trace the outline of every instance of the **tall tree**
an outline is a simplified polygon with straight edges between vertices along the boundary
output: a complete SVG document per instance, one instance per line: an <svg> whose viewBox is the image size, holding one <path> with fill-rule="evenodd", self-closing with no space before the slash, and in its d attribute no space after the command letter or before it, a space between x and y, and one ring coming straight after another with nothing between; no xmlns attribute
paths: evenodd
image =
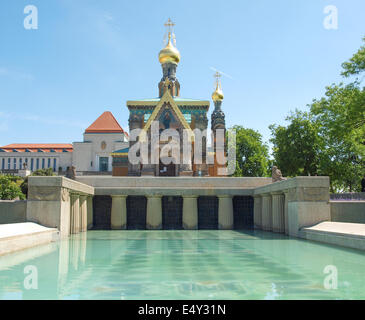
<svg viewBox="0 0 365 320"><path fill-rule="evenodd" d="M273 150L274 162L280 169L284 176L293 176L314 175L318 174L319 158L319 153L322 144L322 140L318 134L319 130L319 126L317 122L313 121L313 117L308 113L297 110L285 119L290 122L287 126L269 125L272 135L271 141L273 145Z"/></svg>
<svg viewBox="0 0 365 320"><path fill-rule="evenodd" d="M236 130L236 170L234 176L260 177L268 175L268 160L269 156L268 147L265 143L263 143L261 134L255 130L236 125L232 128Z"/></svg>
<svg viewBox="0 0 365 320"><path fill-rule="evenodd" d="M364 45L360 47L360 48L349 60L349 61L342 63L343 71L341 74L345 77L349 77L354 75L358 75L363 72L365 71L365 45ZM365 44L365 38L364 36L363 41Z"/></svg>
<svg viewBox="0 0 365 320"><path fill-rule="evenodd" d="M342 64L343 70L342 75L347 78L356 77L353 81L347 84L332 85L326 88L326 96L319 100L314 100L311 106L311 111L322 125L320 133L324 139L326 147L323 151L321 157L321 165L323 173L329 175L335 188L339 190L350 191L360 191L360 181L365 172L365 87L361 85L365 74L365 47L363 44L356 53L346 62ZM365 42L365 36L362 41ZM361 79L357 79L360 75Z"/></svg>
<svg viewBox="0 0 365 320"><path fill-rule="evenodd" d="M360 83L356 81L346 85L341 84L328 87L326 93L326 97L319 100L314 100L311 106L311 111L316 118L317 122L321 123L320 134L324 141L325 145L321 153L321 173L330 176L333 188L338 190L347 191L358 191L360 188L360 181L365 171L365 89L360 87Z"/></svg>

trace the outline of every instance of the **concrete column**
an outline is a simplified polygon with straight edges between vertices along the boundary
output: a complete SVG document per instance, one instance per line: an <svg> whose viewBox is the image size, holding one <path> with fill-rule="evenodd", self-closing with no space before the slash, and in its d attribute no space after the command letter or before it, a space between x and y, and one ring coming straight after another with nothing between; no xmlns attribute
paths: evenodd
<svg viewBox="0 0 365 320"><path fill-rule="evenodd" d="M183 198L183 228L189 230L194 230L198 229L198 207L197 200L198 196L194 196L190 195L188 196L184 195Z"/></svg>
<svg viewBox="0 0 365 320"><path fill-rule="evenodd" d="M232 196L228 195L219 195L218 197L219 201L218 214L218 225L219 229L228 230L234 229L233 228L233 205Z"/></svg>
<svg viewBox="0 0 365 320"><path fill-rule="evenodd" d="M79 233L80 231L80 195L78 194L74 196L78 197L76 198L75 207L74 223L74 227L75 233Z"/></svg>
<svg viewBox="0 0 365 320"><path fill-rule="evenodd" d="M71 196L71 223L70 232L71 234L75 234L79 232L79 211L80 207L79 202L79 195L74 193L72 193Z"/></svg>
<svg viewBox="0 0 365 320"><path fill-rule="evenodd" d="M289 233L288 216L288 190L284 190L284 198L285 196L284 203L284 226L285 230L284 231L287 236Z"/></svg>
<svg viewBox="0 0 365 320"><path fill-rule="evenodd" d="M273 192L271 193L272 197L272 230L273 232L284 233L285 231L284 210L285 199L283 194L281 193L283 192Z"/></svg>
<svg viewBox="0 0 365 320"><path fill-rule="evenodd" d="M162 196L160 195L153 195L151 196L147 196L147 205L146 224L146 228L149 229L162 229Z"/></svg>
<svg viewBox="0 0 365 320"><path fill-rule="evenodd" d="M80 232L84 232L87 231L87 195L80 195L79 202L80 200Z"/></svg>
<svg viewBox="0 0 365 320"><path fill-rule="evenodd" d="M127 217L126 195L112 195L112 199L111 220L111 229L126 229Z"/></svg>
<svg viewBox="0 0 365 320"><path fill-rule="evenodd" d="M91 229L93 226L93 198L92 196L88 196L87 199L87 229Z"/></svg>
<svg viewBox="0 0 365 320"><path fill-rule="evenodd" d="M254 228L257 229L262 229L262 197L259 195L255 195L254 198Z"/></svg>
<svg viewBox="0 0 365 320"><path fill-rule="evenodd" d="M262 230L269 231L273 230L272 229L272 198L270 194L268 193L262 195Z"/></svg>

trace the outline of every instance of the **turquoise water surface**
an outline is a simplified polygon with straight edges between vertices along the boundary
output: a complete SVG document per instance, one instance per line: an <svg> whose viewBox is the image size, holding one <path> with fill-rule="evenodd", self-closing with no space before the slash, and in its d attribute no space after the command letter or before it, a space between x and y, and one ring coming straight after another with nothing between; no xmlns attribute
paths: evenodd
<svg viewBox="0 0 365 320"><path fill-rule="evenodd" d="M67 240L40 246L12 254L0 257L0 299L365 299L365 254L359 251L290 238L268 232L203 230L201 231L92 231L74 236ZM337 289L325 289L324 282L327 275L323 272L327 265L334 266L337 271ZM29 288L29 280L28 276L37 276L36 289Z"/></svg>

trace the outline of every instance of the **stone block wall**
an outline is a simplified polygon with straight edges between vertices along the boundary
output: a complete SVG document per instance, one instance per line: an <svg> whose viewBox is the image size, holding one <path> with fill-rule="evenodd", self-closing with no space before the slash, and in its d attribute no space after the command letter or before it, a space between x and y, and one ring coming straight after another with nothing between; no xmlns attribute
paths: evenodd
<svg viewBox="0 0 365 320"><path fill-rule="evenodd" d="M26 212L27 202L24 200L0 200L0 224L4 224L17 223L26 222Z"/></svg>
<svg viewBox="0 0 365 320"><path fill-rule="evenodd" d="M329 198L329 177L296 177L284 181L276 182L266 186L256 188L254 191L254 224L256 229L259 229L287 234L291 236L299 236L300 228L311 226L323 221L331 221Z"/></svg>
<svg viewBox="0 0 365 320"><path fill-rule="evenodd" d="M331 213L331 221L337 222L360 223L365 224L365 200L363 201L330 201Z"/></svg>

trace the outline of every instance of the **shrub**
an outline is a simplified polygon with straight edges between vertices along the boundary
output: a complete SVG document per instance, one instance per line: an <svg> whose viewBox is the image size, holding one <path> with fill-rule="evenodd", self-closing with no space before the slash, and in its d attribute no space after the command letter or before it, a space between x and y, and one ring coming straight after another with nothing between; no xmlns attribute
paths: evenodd
<svg viewBox="0 0 365 320"><path fill-rule="evenodd" d="M16 178L11 176L5 175L0 175L0 199L3 200L25 199L25 196L22 191L19 185L19 181L21 181L21 178L17 177Z"/></svg>

